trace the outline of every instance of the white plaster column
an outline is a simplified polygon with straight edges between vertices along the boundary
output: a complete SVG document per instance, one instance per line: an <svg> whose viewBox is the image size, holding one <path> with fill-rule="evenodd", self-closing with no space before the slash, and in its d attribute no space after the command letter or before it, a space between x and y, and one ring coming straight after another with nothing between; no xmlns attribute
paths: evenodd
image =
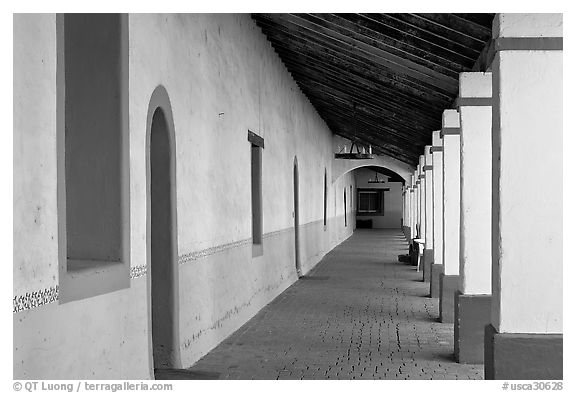
<svg viewBox="0 0 576 393"><path fill-rule="evenodd" d="M404 234L407 241L410 242L411 237L410 230L410 203L409 205L410 197L410 188L411 188L409 184L405 184L403 191L403 227L402 229Z"/></svg>
<svg viewBox="0 0 576 393"><path fill-rule="evenodd" d="M443 142L443 241L443 253L444 275L459 275L459 267L460 193L460 122L458 110L446 110L443 112L441 137Z"/></svg>
<svg viewBox="0 0 576 393"><path fill-rule="evenodd" d="M492 95L492 73L466 72L460 74L457 104L460 115L460 169L461 173L460 192L460 270L459 290L455 299L454 348L457 361L463 363L484 363L484 327L490 323L491 301L491 199L492 141L491 137L492 117L491 99Z"/></svg>
<svg viewBox="0 0 576 393"><path fill-rule="evenodd" d="M492 283L493 295L492 299L491 326L486 329L486 379L562 379L562 334L563 330L562 291L563 248L562 173L562 93L563 87L562 14L496 14L493 24L495 55L492 63L493 81L493 158Z"/></svg>
<svg viewBox="0 0 576 393"><path fill-rule="evenodd" d="M454 295L459 283L459 261L460 197L460 124L458 110L444 110L442 120L442 130L441 135L443 142L443 179L444 183L443 190L443 250L443 271L440 275L440 318L442 322L454 322Z"/></svg>
<svg viewBox="0 0 576 393"><path fill-rule="evenodd" d="M416 238L416 225L417 223L416 219L417 215L416 206L416 197L417 195L416 180L414 175L411 175L411 179L410 200L410 211L411 211L410 215L411 237L412 239Z"/></svg>
<svg viewBox="0 0 576 393"><path fill-rule="evenodd" d="M441 131L434 131L432 135L432 146L430 149L432 155L433 201L433 251L434 255L430 273L430 296L434 298L439 297L440 273L443 273L443 153L442 140L440 136Z"/></svg>
<svg viewBox="0 0 576 393"><path fill-rule="evenodd" d="M415 215L416 213L415 224L416 230L414 238L419 238L420 236L420 202L419 204L420 196L420 181L418 177L419 177L419 167L416 168L414 176L415 180Z"/></svg>
<svg viewBox="0 0 576 393"><path fill-rule="evenodd" d="M419 210L420 218L419 216L420 223L420 227L419 238L425 241L426 233L426 220L425 216L426 212L425 207L425 182L424 167L425 163L423 154L420 157L420 163L418 167L419 169L419 179L420 183L419 186Z"/></svg>
<svg viewBox="0 0 576 393"><path fill-rule="evenodd" d="M432 194L433 183L432 174L432 154L430 151L431 145L426 145L425 150L426 154L425 155L424 171L425 181L425 215L426 231L425 236L426 244L425 248L431 250L433 249L433 216L432 211L433 207Z"/></svg>
<svg viewBox="0 0 576 393"><path fill-rule="evenodd" d="M460 74L458 106L460 115L460 169L461 173L460 210L460 282L459 289L464 294L491 294L491 215L492 141L491 137L492 117L491 99L492 95L492 73L468 72Z"/></svg>
<svg viewBox="0 0 576 393"><path fill-rule="evenodd" d="M433 218L432 207L433 209L432 192L433 183L432 174L432 154L430 151L431 146L426 144L425 148L423 172L424 178L424 203L425 235L424 259L423 268L423 282L429 282L430 278L430 271L434 256L433 251Z"/></svg>

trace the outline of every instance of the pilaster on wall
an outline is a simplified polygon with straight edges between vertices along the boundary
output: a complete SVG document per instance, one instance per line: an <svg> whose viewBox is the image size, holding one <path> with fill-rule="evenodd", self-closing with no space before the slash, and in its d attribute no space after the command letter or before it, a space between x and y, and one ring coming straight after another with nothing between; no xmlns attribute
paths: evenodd
<svg viewBox="0 0 576 393"><path fill-rule="evenodd" d="M491 326L487 326L485 346L485 375L487 379L551 379L562 378L562 168L562 24L562 14L496 14L493 25L493 35L496 51L491 69L493 73L492 182L492 291ZM534 178L546 178L546 187L533 187Z"/></svg>

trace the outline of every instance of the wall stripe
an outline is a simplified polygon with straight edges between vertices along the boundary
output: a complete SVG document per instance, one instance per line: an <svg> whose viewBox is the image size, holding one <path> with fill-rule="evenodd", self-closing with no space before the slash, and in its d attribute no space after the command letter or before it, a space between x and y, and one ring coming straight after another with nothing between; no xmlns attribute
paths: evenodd
<svg viewBox="0 0 576 393"><path fill-rule="evenodd" d="M455 103L457 107L468 106L492 106L492 97L457 97L456 101Z"/></svg>
<svg viewBox="0 0 576 393"><path fill-rule="evenodd" d="M446 135L459 135L460 133L460 128L458 127L445 127L447 128L443 128L440 133L440 137L442 138Z"/></svg>
<svg viewBox="0 0 576 393"><path fill-rule="evenodd" d="M563 50L563 37L500 37L495 39L494 49L496 52L508 50Z"/></svg>

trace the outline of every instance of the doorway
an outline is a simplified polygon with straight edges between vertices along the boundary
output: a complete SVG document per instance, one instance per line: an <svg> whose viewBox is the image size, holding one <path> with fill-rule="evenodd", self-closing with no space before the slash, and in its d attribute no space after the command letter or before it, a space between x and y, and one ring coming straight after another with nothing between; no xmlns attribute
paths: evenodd
<svg viewBox="0 0 576 393"><path fill-rule="evenodd" d="M148 262L150 297L149 313L150 317L149 326L151 333L151 358L153 371L164 369L180 369L179 342L178 288L178 276L176 227L176 194L174 132L173 123L169 100L166 91L160 86L153 92L148 115L148 195Z"/></svg>
<svg viewBox="0 0 576 393"><path fill-rule="evenodd" d="M344 215L345 227L347 227L347 203L346 188L344 188L343 200L344 204Z"/></svg>
<svg viewBox="0 0 576 393"><path fill-rule="evenodd" d="M294 221L295 243L295 261L297 276L300 278L302 275L299 248L300 248L299 239L299 181L298 164L296 156L294 159L293 176L293 180L294 184L293 188L294 192Z"/></svg>

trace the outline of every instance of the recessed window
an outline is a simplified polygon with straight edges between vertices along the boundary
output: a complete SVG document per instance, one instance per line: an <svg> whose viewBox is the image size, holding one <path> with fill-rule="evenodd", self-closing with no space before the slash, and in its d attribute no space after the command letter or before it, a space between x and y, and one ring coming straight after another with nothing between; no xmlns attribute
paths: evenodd
<svg viewBox="0 0 576 393"><path fill-rule="evenodd" d="M263 249L262 245L263 241L263 225L262 202L262 150L264 147L264 139L252 132L248 130L248 139L250 143L251 155L251 196L252 218L252 232L253 256L258 256L263 255Z"/></svg>
<svg viewBox="0 0 576 393"><path fill-rule="evenodd" d="M128 286L129 250L128 124L127 85L127 15L113 14L66 14L58 17L58 44L63 50L59 63L59 73L63 76L59 91L59 103L63 103L63 109L59 122L59 145L63 148L64 164L58 175L64 177L63 183L65 206L64 210L66 249L65 266L61 266L61 302L92 296Z"/></svg>
<svg viewBox="0 0 576 393"><path fill-rule="evenodd" d="M384 192L390 189L359 189L357 195L357 215L384 215Z"/></svg>

